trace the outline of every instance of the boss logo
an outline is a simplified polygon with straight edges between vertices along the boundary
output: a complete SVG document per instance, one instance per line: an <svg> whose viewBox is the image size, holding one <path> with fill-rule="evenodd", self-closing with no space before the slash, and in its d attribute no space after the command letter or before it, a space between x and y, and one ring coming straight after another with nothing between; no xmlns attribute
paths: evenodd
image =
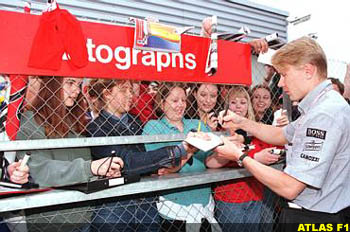
<svg viewBox="0 0 350 232"><path fill-rule="evenodd" d="M314 140L310 141L312 142L306 142L304 145L304 147L303 151L318 151L322 150L323 142L317 142Z"/></svg>
<svg viewBox="0 0 350 232"><path fill-rule="evenodd" d="M306 135L308 137L312 137L320 139L323 139L323 141L326 137L326 131L312 128L307 128Z"/></svg>

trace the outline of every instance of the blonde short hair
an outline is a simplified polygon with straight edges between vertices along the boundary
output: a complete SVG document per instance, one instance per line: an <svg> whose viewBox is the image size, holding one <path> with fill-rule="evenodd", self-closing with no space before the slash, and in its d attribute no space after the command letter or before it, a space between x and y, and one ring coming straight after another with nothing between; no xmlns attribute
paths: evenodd
<svg viewBox="0 0 350 232"><path fill-rule="evenodd" d="M308 37L302 37L288 43L282 47L273 55L272 59L272 63L275 68L280 71L286 68L286 65L297 66L309 63L317 67L318 74L321 78L326 79L327 77L327 59L325 54L323 50L319 44L313 39Z"/></svg>
<svg viewBox="0 0 350 232"><path fill-rule="evenodd" d="M245 117L251 120L255 121L255 117L254 112L252 105L250 96L248 92L244 87L240 86L234 86L230 88L228 95L226 104L229 104L229 99L232 97L242 97L246 99L248 104L247 116L246 114Z"/></svg>

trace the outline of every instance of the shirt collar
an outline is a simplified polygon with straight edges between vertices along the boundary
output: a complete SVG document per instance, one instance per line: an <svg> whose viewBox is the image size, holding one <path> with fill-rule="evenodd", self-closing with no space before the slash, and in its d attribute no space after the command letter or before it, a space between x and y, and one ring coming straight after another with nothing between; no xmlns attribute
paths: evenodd
<svg viewBox="0 0 350 232"><path fill-rule="evenodd" d="M325 80L315 87L312 91L308 93L298 105L298 110L303 114L305 114L315 102L314 102L322 93L324 91L332 85L331 81L327 80Z"/></svg>
<svg viewBox="0 0 350 232"><path fill-rule="evenodd" d="M166 117L162 117L161 120L161 121L167 128L175 130L178 130L178 128L170 123ZM182 122L185 127L185 122L183 117L182 119Z"/></svg>

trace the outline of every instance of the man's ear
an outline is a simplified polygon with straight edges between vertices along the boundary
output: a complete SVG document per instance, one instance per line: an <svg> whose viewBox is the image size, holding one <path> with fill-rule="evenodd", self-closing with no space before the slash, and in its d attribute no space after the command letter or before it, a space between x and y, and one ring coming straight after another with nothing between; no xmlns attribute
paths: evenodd
<svg viewBox="0 0 350 232"><path fill-rule="evenodd" d="M316 66L308 63L304 65L304 71L306 75L306 77L308 80L312 78L312 77L316 75L317 70Z"/></svg>

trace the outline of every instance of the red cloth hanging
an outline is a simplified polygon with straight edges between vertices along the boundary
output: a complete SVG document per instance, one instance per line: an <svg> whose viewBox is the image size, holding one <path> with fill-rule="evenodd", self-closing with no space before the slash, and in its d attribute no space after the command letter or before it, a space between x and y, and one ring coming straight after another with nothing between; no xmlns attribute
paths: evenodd
<svg viewBox="0 0 350 232"><path fill-rule="evenodd" d="M75 68L81 68L87 65L88 61L88 56L86 46L86 40L83 34L80 23L77 19L66 10L61 9L57 6L55 10L43 13L40 19L40 23L36 34L34 38L30 54L28 66L33 68L44 69L57 70L60 68L64 52L66 52L68 59L68 63Z"/></svg>

